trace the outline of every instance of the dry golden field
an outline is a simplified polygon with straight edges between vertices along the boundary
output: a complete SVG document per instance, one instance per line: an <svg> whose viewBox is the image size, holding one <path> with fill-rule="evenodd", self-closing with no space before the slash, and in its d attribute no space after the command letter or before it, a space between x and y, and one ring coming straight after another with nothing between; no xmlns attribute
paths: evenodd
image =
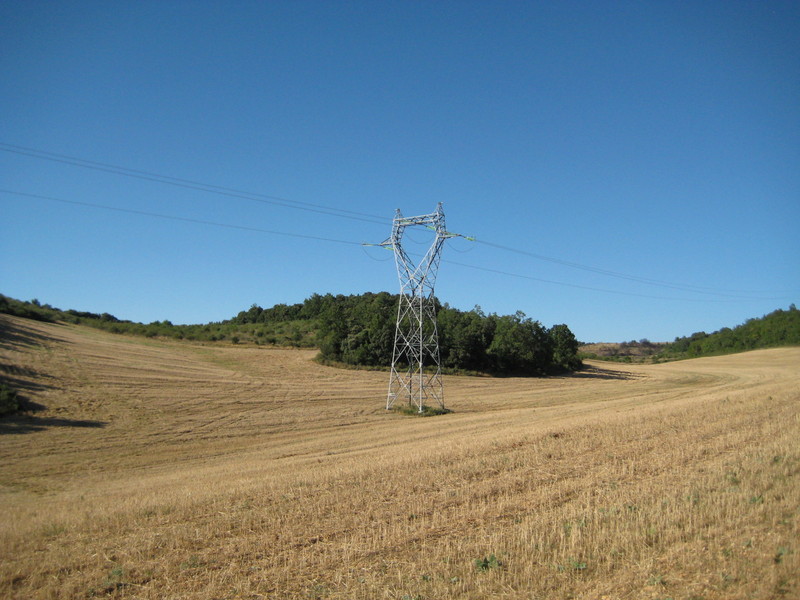
<svg viewBox="0 0 800 600"><path fill-rule="evenodd" d="M800 598L800 347L657 365L608 366L598 362L575 376L540 379L445 377L449 414L425 419L385 413L386 373L333 369L313 362L314 351L199 344L117 336L74 326L44 324L0 315L0 368L4 377L43 409L30 415L0 419L0 598L325 598L392 599L499 598L676 599Z"/></svg>

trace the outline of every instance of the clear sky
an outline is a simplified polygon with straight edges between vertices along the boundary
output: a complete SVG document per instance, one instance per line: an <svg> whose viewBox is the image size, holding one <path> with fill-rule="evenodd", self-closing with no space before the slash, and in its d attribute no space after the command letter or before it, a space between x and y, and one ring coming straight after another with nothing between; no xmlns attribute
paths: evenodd
<svg viewBox="0 0 800 600"><path fill-rule="evenodd" d="M396 208L406 216L430 213L443 201L449 229L479 241L451 240L445 248L435 293L454 307L506 314L520 310L548 326L565 322L582 341L667 340L701 330L711 331L800 302L800 2L659 2L337 2L114 2L0 2L0 293L139 321L206 322L227 319L250 306L300 302L313 293L397 292L399 286L390 251L359 244L385 240ZM408 251L420 253L428 242L425 231L408 231Z"/></svg>

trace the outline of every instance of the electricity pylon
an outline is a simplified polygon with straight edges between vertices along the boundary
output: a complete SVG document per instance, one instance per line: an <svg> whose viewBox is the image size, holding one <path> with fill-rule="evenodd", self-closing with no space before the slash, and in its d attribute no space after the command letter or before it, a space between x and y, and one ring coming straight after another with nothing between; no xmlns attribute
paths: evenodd
<svg viewBox="0 0 800 600"><path fill-rule="evenodd" d="M445 227L445 219L441 202L434 213L412 217L403 217L399 208L394 218L391 237L379 245L393 250L400 284L400 292L397 315L395 338L386 408L391 409L396 399L403 400L416 407L418 412L422 413L426 404L434 400L444 409L444 398L437 327L434 288L444 242L451 237L467 237L448 232ZM424 227L434 231L435 237L427 252L419 263L414 263L402 246L402 236L408 227Z"/></svg>

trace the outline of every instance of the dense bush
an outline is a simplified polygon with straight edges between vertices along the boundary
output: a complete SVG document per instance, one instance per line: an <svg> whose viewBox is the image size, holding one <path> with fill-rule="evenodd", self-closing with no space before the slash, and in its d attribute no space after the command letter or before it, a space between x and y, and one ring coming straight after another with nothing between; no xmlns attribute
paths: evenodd
<svg viewBox="0 0 800 600"><path fill-rule="evenodd" d="M465 312L440 304L434 299L437 315L440 356L442 367L459 370L491 372L496 374L541 375L577 369L582 366L577 355L578 343L567 325L557 325L549 330L520 312L510 316L486 315L478 308ZM326 296L317 298L319 325L317 339L322 358L355 365L388 366L391 362L394 345L394 333L399 296L383 292L378 294L367 293L359 296Z"/></svg>
<svg viewBox="0 0 800 600"><path fill-rule="evenodd" d="M0 294L0 313L4 313L30 319L48 322L52 322L55 318L56 311L47 305L41 306L37 300L33 300L29 302L24 302L10 298Z"/></svg>

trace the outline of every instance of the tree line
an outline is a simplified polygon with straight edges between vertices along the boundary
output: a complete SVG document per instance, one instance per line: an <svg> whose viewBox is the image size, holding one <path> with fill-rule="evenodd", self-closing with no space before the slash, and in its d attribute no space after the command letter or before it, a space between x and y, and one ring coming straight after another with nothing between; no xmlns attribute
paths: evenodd
<svg viewBox="0 0 800 600"><path fill-rule="evenodd" d="M687 358L734 353L757 349L793 345L800 345L800 312L793 303L787 310L779 309L759 318L748 319L745 323L733 328L726 327L709 334L703 331L694 333L690 336L678 337L664 348L657 357L665 359Z"/></svg>
<svg viewBox="0 0 800 600"><path fill-rule="evenodd" d="M175 325L166 320L144 324L116 318L112 314L59 309L35 300L21 301L0 294L0 312L37 320L81 324L118 333L199 341L318 347L324 359L356 365L384 366L391 362L398 295L383 292L348 296L314 294L302 303L277 305L265 309L255 304L229 320L193 325ZM566 324L548 328L520 313L502 316L484 314L479 307L469 311L461 311L436 302L442 365L456 370L537 375L580 368L577 342ZM677 338L652 356L654 362L800 344L800 312L793 303L787 310L779 309L760 318L751 319L734 328L724 328L712 333L700 332Z"/></svg>

